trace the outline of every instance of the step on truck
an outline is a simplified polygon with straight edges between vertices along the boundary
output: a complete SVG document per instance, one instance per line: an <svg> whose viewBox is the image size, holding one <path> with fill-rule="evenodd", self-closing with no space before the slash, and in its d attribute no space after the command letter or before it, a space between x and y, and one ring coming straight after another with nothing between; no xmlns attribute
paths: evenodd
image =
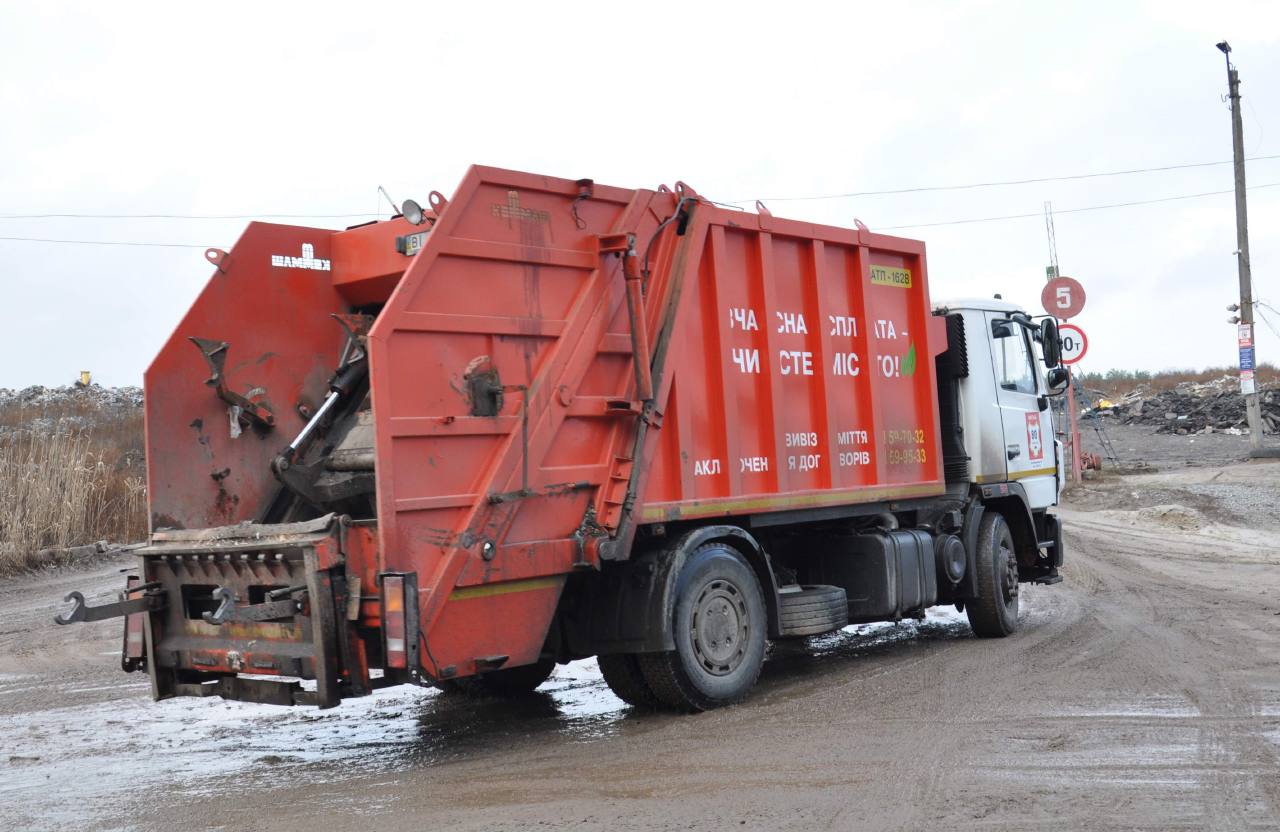
<svg viewBox="0 0 1280 832"><path fill-rule="evenodd" d="M768 641L822 635L853 623L921 618L931 605L954 604L983 638L1016 631L1021 584L1058 582L1064 543L1053 507L1063 487L1062 449L1055 440L1048 399L1066 386L1056 325L996 298L931 304L924 243L867 231L824 226L716 206L684 184L639 190L474 166L452 196L405 203L399 216L338 231L252 222L232 249L205 252L214 274L144 375L150 537L116 602L93 606L75 592L59 623L124 617L123 670L148 673L154 699L196 696L326 708L384 686L406 683L510 695L535 689L558 664L597 655L605 681L623 700L638 706L698 711L742 700L759 677Z"/></svg>

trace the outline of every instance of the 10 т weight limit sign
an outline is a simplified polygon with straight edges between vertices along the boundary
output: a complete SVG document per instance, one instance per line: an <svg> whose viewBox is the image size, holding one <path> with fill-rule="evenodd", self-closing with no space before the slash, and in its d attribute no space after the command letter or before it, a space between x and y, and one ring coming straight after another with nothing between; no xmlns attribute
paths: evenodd
<svg viewBox="0 0 1280 832"><path fill-rule="evenodd" d="M1072 324L1062 324L1059 328L1061 346L1061 363L1068 366L1078 363L1086 354L1088 346L1087 338L1081 328Z"/></svg>

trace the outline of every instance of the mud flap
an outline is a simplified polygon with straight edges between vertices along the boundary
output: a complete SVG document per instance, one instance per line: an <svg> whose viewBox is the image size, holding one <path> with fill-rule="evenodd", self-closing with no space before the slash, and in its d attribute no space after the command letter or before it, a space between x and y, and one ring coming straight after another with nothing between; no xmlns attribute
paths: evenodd
<svg viewBox="0 0 1280 832"><path fill-rule="evenodd" d="M1065 555L1061 521L1058 516L1045 512L1043 522L1046 534L1045 539L1051 543L1051 554L1052 565L1055 569L1063 565Z"/></svg>
<svg viewBox="0 0 1280 832"><path fill-rule="evenodd" d="M1060 583L1062 578L1057 569L1063 565L1064 549L1061 521L1057 515L1041 512L1034 516L1039 547L1041 552L1036 569L1030 573L1030 579L1033 583L1049 585Z"/></svg>
<svg viewBox="0 0 1280 832"><path fill-rule="evenodd" d="M976 598L978 593L977 582L978 532L985 509L980 500L972 500L966 507L962 526L961 537L966 553L966 568L961 580L952 591L953 596L962 603Z"/></svg>

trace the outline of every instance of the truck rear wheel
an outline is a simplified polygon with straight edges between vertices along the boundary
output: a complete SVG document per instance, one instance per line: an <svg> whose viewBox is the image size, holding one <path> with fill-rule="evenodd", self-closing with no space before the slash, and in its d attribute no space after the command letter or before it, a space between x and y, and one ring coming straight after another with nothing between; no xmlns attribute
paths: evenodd
<svg viewBox="0 0 1280 832"><path fill-rule="evenodd" d="M726 544L714 542L703 545L688 556L677 579L675 603L671 622L675 651L639 654L637 658L646 683L660 703L670 708L687 711L700 711L737 702L746 696L759 677L764 661L767 620L763 594L754 572L740 553Z"/></svg>
<svg viewBox="0 0 1280 832"><path fill-rule="evenodd" d="M660 707L662 703L654 693L645 679L636 654L612 654L598 656L598 662L603 678L613 693L625 702L635 707L652 709Z"/></svg>
<svg viewBox="0 0 1280 832"><path fill-rule="evenodd" d="M550 677L555 667L555 662L549 658L528 665L496 670L473 676L441 681L436 684L443 692L460 694L477 697L490 696L517 696L530 693Z"/></svg>
<svg viewBox="0 0 1280 832"><path fill-rule="evenodd" d="M1019 579L1016 553L1011 531L1003 516L992 510L983 515L979 528L975 561L978 596L965 602L965 610L974 633L980 637L989 638L1005 637L1016 631L1018 624L1019 602Z"/></svg>

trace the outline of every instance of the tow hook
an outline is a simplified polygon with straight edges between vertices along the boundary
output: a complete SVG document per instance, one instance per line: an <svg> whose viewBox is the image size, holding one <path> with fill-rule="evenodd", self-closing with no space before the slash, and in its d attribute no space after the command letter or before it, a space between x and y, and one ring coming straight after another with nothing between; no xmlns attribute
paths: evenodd
<svg viewBox="0 0 1280 832"><path fill-rule="evenodd" d="M119 600L113 603L90 607L86 603L83 594L78 591L71 592L64 597L64 602L73 602L73 606L67 613L55 615L55 623L62 625L73 623L98 621L145 612L163 609L166 605L165 595L156 591L162 587L157 581L133 587L119 594ZM141 597L129 598L128 596L141 591L145 593Z"/></svg>
<svg viewBox="0 0 1280 832"><path fill-rule="evenodd" d="M304 598L295 599L287 596L306 591L306 586L288 587L269 593L267 597L273 599L263 603L246 606L237 606L238 597L233 590L227 587L218 586L211 593L213 599L220 603L213 612L206 611L202 613L203 620L216 626L231 621L258 622L290 618L304 609Z"/></svg>

